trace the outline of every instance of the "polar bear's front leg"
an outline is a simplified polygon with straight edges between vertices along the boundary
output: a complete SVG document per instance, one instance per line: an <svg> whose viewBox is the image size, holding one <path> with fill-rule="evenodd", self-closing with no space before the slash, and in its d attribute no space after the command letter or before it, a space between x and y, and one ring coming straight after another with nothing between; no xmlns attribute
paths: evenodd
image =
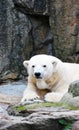
<svg viewBox="0 0 79 130"><path fill-rule="evenodd" d="M59 102L62 98L64 95L63 93L53 92L49 92L51 93L47 93L45 96L45 101L50 102Z"/></svg>
<svg viewBox="0 0 79 130"><path fill-rule="evenodd" d="M24 92L23 97L21 101L21 103L25 101L32 101L38 99L39 99L39 97L36 92L35 90L35 86L31 83L28 83L28 85Z"/></svg>

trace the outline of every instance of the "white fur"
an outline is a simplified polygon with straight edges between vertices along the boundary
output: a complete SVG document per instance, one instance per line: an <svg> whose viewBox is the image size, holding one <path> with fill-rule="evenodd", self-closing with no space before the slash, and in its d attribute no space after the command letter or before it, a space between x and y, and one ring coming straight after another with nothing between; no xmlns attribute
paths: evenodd
<svg viewBox="0 0 79 130"><path fill-rule="evenodd" d="M40 98L41 93L45 90L45 89L51 91L49 92L48 92L43 95L46 101L53 102L59 102L64 95L68 90L70 83L74 81L79 79L79 64L69 63L62 62L61 60L53 56L45 55L35 55L37 56L33 56L29 61L24 61L24 65L27 69L29 75L28 78L28 84L23 96L22 101L21 99L22 103L24 100L29 100L37 98ZM39 71L40 75L41 73L40 78L36 78L35 76L35 73L38 73Z"/></svg>

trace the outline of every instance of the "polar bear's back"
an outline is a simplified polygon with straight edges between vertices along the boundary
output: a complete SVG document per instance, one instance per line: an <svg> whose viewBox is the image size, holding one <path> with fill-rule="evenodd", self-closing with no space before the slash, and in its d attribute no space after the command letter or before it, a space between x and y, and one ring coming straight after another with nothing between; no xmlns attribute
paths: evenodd
<svg viewBox="0 0 79 130"><path fill-rule="evenodd" d="M79 79L79 64L73 63L63 63L65 68L66 68L66 70L68 74L72 80L72 81L77 80Z"/></svg>
<svg viewBox="0 0 79 130"><path fill-rule="evenodd" d="M64 66L67 68L68 68L73 72L74 72L79 71L79 64L73 63L69 63L63 62ZM78 72L78 73L79 73L79 72Z"/></svg>

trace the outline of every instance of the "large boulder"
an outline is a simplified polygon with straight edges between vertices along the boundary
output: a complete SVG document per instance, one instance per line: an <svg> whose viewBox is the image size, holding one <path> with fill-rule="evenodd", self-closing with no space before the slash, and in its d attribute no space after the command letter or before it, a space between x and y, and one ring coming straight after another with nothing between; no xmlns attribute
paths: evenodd
<svg viewBox="0 0 79 130"><path fill-rule="evenodd" d="M79 107L79 80L72 82L69 87L68 91L69 92L65 94L61 101L62 102L67 104L73 108L71 109L75 108L78 109Z"/></svg>
<svg viewBox="0 0 79 130"><path fill-rule="evenodd" d="M72 82L69 87L68 92L71 93L72 93L73 97L79 96L79 80Z"/></svg>

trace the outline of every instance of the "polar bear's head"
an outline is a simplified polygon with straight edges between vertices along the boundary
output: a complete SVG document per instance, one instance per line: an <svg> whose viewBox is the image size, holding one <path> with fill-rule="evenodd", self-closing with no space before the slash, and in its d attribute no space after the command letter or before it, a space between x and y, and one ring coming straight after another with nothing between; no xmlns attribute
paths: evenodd
<svg viewBox="0 0 79 130"><path fill-rule="evenodd" d="M30 60L26 61L23 62L24 65L27 69L27 73L28 71L29 76L33 76L37 79L43 79L50 78L53 74L55 72L55 68L57 64L57 62L60 60L55 57L47 55L35 55L37 56L33 56Z"/></svg>

